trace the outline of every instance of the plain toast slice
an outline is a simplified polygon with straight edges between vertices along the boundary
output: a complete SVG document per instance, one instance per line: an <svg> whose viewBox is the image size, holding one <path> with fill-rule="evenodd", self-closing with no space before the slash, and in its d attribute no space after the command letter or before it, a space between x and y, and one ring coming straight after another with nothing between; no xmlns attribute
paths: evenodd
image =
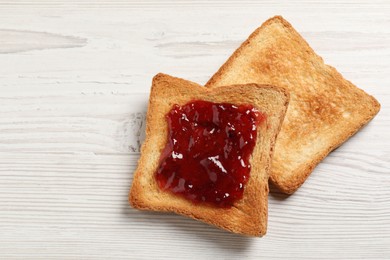
<svg viewBox="0 0 390 260"><path fill-rule="evenodd" d="M157 74L153 80L147 115L146 132L146 138L142 146L140 157L129 195L129 202L136 209L173 212L199 220L233 232L251 236L261 236L266 233L267 223L267 204L269 172L273 147L287 108L289 99L288 93L283 89L267 85L259 85L253 84L229 86L213 88L206 88L188 81L163 74ZM250 177L244 189L243 198L238 201L230 208L220 208L203 204L196 204L172 193L160 190L155 179L155 174L159 165L160 156L167 142L168 130L167 121L165 117L174 104L183 105L194 100L201 100L219 103L230 103L235 105L250 104L266 115L266 119L259 124L256 143L250 159L251 167Z"/></svg>
<svg viewBox="0 0 390 260"><path fill-rule="evenodd" d="M375 98L369 95L345 79L333 67L326 65L307 43L286 20L279 16L275 16L267 21L259 28L254 31L207 83L205 87L213 87L226 85L252 83L269 84L285 88L290 92L291 98L289 107L275 146L270 179L282 192L291 194L302 185L318 163L332 151L343 143L376 115L380 109L380 105Z"/></svg>

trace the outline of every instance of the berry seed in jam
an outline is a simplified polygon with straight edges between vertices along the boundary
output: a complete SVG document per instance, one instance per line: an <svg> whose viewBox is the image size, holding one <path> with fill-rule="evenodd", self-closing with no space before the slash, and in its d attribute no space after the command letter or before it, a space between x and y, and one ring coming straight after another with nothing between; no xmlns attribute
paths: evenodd
<svg viewBox="0 0 390 260"><path fill-rule="evenodd" d="M167 144L162 153L160 164L156 174L156 179L160 188L182 196L196 203L203 202L220 207L231 207L234 202L242 198L245 185L249 179L250 169L249 159L255 146L257 135L258 123L266 117L250 105L236 105L225 103L215 103L196 100L183 106L175 105L166 116L168 124L168 139Z"/></svg>

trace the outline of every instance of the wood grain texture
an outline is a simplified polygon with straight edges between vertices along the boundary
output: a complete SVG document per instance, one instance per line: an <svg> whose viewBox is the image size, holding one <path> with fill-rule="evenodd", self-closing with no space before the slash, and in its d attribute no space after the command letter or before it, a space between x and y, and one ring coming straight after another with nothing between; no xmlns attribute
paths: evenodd
<svg viewBox="0 0 390 260"><path fill-rule="evenodd" d="M388 1L278 1L123 1L42 1L0 1L0 259L170 259L174 258L213 259L282 259L390 259L390 253L390 44L390 5ZM348 79L377 98L382 105L381 111L373 121L324 160L302 187L293 196L285 196L273 190L269 197L269 227L267 236L261 239L240 237L176 215L142 212L131 209L127 202L127 195L139 154L139 147L144 137L144 119L152 77L158 71L204 83L251 32L265 20L278 13L290 21L327 63L333 65Z"/></svg>

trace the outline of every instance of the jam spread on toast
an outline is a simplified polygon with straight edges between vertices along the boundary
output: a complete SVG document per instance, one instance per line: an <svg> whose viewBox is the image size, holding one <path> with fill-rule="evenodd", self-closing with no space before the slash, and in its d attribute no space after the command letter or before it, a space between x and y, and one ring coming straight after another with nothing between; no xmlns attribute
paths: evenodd
<svg viewBox="0 0 390 260"><path fill-rule="evenodd" d="M255 145L257 136L257 126L266 116L250 105L236 105L225 103L218 103L196 100L181 106L175 104L166 117L168 124L168 137L167 144L162 153L156 176L157 183L161 189L182 196L195 203L204 202L215 206L227 208L232 206L234 202L242 198L245 185L248 181L251 167L249 160Z"/></svg>

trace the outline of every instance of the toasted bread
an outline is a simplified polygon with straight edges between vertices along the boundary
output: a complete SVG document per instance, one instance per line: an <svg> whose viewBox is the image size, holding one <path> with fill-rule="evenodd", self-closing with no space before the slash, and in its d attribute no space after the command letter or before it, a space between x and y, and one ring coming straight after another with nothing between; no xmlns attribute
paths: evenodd
<svg viewBox="0 0 390 260"><path fill-rule="evenodd" d="M205 87L213 87L226 85L251 83L268 84L282 87L290 92L291 98L289 107L275 146L270 179L282 192L291 194L301 186L319 162L333 150L339 146L373 118L380 109L380 105L375 98L369 95L345 79L333 67L326 65L307 43L286 20L279 16L275 16L267 21L259 28L254 31L207 83Z"/></svg>
<svg viewBox="0 0 390 260"><path fill-rule="evenodd" d="M144 210L165 211L172 212L203 221L229 231L250 236L261 236L266 233L267 221L267 204L269 172L273 147L288 105L289 97L288 93L283 89L267 85L259 85L253 84L229 86L213 88L205 88L192 82L162 74L157 74L153 80L147 115L146 132L146 138L142 146L140 157L129 195L129 202L133 207ZM266 119L259 124L256 143L250 160L251 166L250 177L244 189L243 198L233 204L232 208L221 208L200 203L196 204L181 197L160 189L155 179L155 174L159 165L160 155L167 142L168 126L165 116L175 104L183 105L193 100L203 100L217 103L250 104L266 115Z"/></svg>

